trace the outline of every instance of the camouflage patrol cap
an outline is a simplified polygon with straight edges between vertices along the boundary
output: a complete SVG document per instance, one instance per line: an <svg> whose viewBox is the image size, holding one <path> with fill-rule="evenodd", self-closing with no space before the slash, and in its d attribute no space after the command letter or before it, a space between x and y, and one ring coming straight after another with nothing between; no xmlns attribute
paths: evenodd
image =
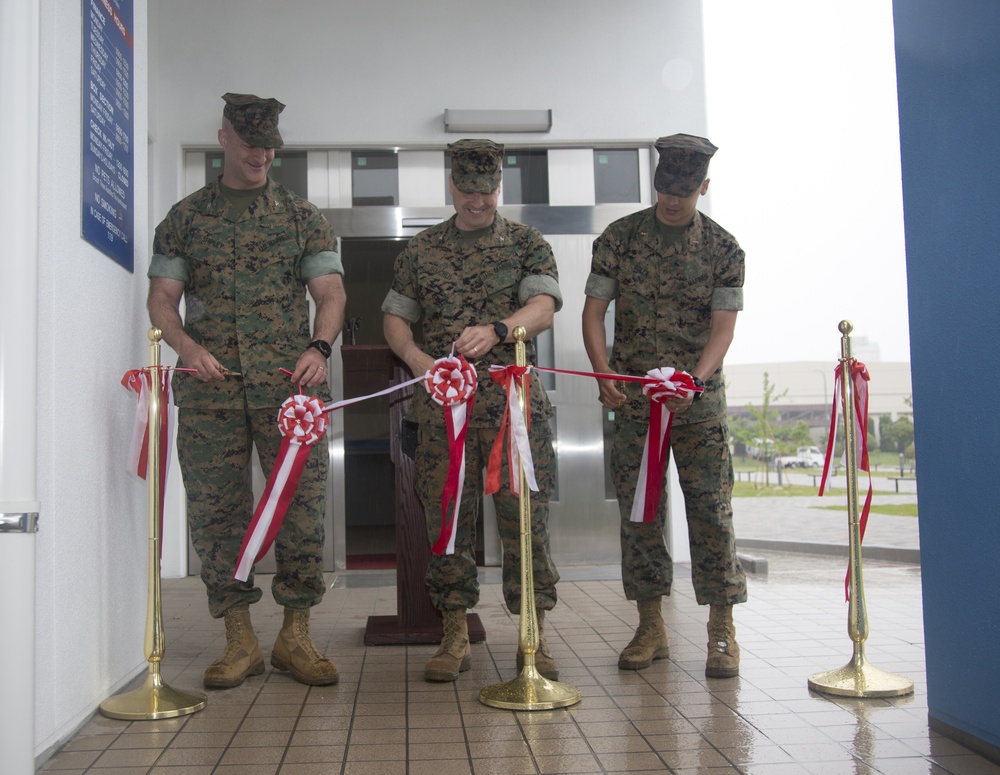
<svg viewBox="0 0 1000 775"><path fill-rule="evenodd" d="M225 100L224 117L230 121L235 131L244 142L255 147L278 148L283 147L283 140L278 129L278 117L285 105L272 98L261 98L251 94L226 93L221 97Z"/></svg>
<svg viewBox="0 0 1000 775"><path fill-rule="evenodd" d="M502 158L504 146L486 139L464 139L448 145L451 156L451 172L453 181L457 189L464 193L491 193L499 187L502 175Z"/></svg>
<svg viewBox="0 0 1000 775"><path fill-rule="evenodd" d="M710 160L718 148L705 138L684 134L677 134L659 138L655 144L659 157L654 179L654 187L658 192L679 197L686 197L695 193L706 177Z"/></svg>

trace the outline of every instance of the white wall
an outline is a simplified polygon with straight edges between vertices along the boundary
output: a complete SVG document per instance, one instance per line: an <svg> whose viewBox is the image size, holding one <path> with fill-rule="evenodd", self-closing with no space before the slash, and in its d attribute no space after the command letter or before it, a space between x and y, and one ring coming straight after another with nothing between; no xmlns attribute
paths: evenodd
<svg viewBox="0 0 1000 775"><path fill-rule="evenodd" d="M135 80L135 275L131 274L81 239L81 3L41 0L39 320L38 325L38 491L41 508L37 545L35 751L39 755L61 741L96 710L96 706L144 666L143 638L145 627L148 522L145 485L124 472L134 401L118 383L126 370L148 363L144 296L148 249L146 173L146 0L134 0Z"/></svg>
<svg viewBox="0 0 1000 775"><path fill-rule="evenodd" d="M215 145L224 92L235 91L276 97L288 105L281 117L282 135L290 147L426 145L440 147L461 137L443 133L444 109L552 108L554 125L548 134L504 135L501 141L548 144L579 141L648 140L676 131L698 131L704 128L701 5L697 0L634 0L616 5L599 0L504 0L438 0L428 3L375 0L367 3L313 0L248 5L240 0L154 0L150 4L152 113L157 177L152 206L160 218L180 194L181 145Z"/></svg>

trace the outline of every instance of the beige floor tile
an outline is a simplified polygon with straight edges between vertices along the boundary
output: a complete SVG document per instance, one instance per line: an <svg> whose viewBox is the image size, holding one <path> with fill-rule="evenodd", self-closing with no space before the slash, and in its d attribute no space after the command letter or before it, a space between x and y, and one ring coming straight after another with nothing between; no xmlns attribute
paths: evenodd
<svg viewBox="0 0 1000 775"><path fill-rule="evenodd" d="M671 643L671 656L640 672L617 669L617 652L631 638L637 618L634 604L624 599L619 578L586 578L586 569L566 574L582 580L560 582L560 605L546 620L547 638L561 665L563 682L577 687L583 700L573 707L548 711L508 711L482 705L478 695L485 686L513 678L518 621L503 608L496 569L484 569L480 613L487 629L487 642L473 645L473 667L454 683L434 684L423 681L423 667L434 646L363 647L367 616L395 612L396 598L391 574L368 574L365 581L388 577L388 586L339 586L331 589L311 620L314 638L339 664L342 682L332 687L307 687L272 669L232 690L209 691L207 708L188 717L132 723L95 716L38 770L66 775L321 775L470 775L489 775L675 772L687 775L854 775L944 773L1000 775L1000 768L949 739L928 731L919 567L866 562L869 616L874 626L867 653L873 664L909 676L917 688L914 697L864 701L824 697L807 689L809 674L844 664L850 652L844 633L843 566L840 559L771 553L768 576L751 576L750 602L735 611L743 657L739 679L715 680L704 678L706 610L695 603L687 568L678 565L674 592L662 605ZM163 669L173 686L199 687L202 673L221 649L225 633L205 612L200 579L165 580L163 605L171 627ZM263 644L270 645L281 625L281 608L262 600L253 620ZM336 574L339 584L353 573Z"/></svg>

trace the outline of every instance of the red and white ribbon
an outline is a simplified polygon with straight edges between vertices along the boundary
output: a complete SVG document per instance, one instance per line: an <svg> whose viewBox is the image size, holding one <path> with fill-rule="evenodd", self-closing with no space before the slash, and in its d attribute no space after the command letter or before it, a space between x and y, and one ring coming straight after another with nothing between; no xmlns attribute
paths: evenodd
<svg viewBox="0 0 1000 775"><path fill-rule="evenodd" d="M667 367L647 371L648 380L643 386L643 393L650 399L649 425L629 521L649 523L654 521L662 496L664 477L669 448L670 430L674 414L664 407L665 402L673 398L683 398L704 390L695 385L690 374Z"/></svg>
<svg viewBox="0 0 1000 775"><path fill-rule="evenodd" d="M246 582L253 565L265 555L276 537L293 496L309 453L314 444L324 436L327 426L323 402L318 398L299 394L287 398L279 410L277 419L282 440L274 466L243 541L237 560L234 578Z"/></svg>
<svg viewBox="0 0 1000 775"><path fill-rule="evenodd" d="M129 470L145 481L148 473L149 419L151 376L148 369L134 369L126 372L121 381L122 386L137 394L137 400L132 435L129 452ZM160 455L162 468L165 448L165 441L170 435L166 432L170 425L171 412L164 407L165 398L169 406L170 382L164 370L160 370L160 377L158 386L161 410L159 419L160 431Z"/></svg>
<svg viewBox="0 0 1000 775"><path fill-rule="evenodd" d="M868 473L868 490L859 519L859 541L863 542L869 516L873 495L873 489L868 452L868 385L870 375L865 364L852 358L838 363L835 372L835 384L828 441L822 476L818 495L823 496L826 489L836 438L838 405L843 403L843 382L845 370L849 369L854 407L855 426L854 430L855 448L855 459L858 469ZM849 599L849 584L851 567L849 558L847 574L845 581L845 598ZM841 460L846 469L846 447Z"/></svg>
<svg viewBox="0 0 1000 775"><path fill-rule="evenodd" d="M457 522L464 485L465 467L465 443L477 382L476 369L462 357L454 355L438 359L422 378L431 399L443 407L448 438L449 466L441 497L442 520L440 535L431 548L436 555L454 554Z"/></svg>
<svg viewBox="0 0 1000 775"><path fill-rule="evenodd" d="M530 489L537 491L530 451L527 440L527 427L518 408L513 378L523 378L532 368L545 372L643 383L643 391L650 399L650 421L630 521L653 522L661 497L672 414L663 407L663 402L675 397L682 398L705 390L695 385L691 374L668 367L650 370L645 377L539 367L490 366L490 376L494 381L505 386L508 396L503 423L490 455L485 491L488 495L498 490L503 438L509 414L511 419L511 440L509 447L511 491L518 493L517 462L521 457L525 462L525 473ZM526 406L528 402L528 381L524 380Z"/></svg>
<svg viewBox="0 0 1000 775"><path fill-rule="evenodd" d="M148 475L150 434L149 413L152 380L151 373L154 369L158 375L157 383L160 410L158 419L159 431L159 483L160 487L159 520L160 535L162 535L163 513L163 497L172 450L172 433L174 425L175 410L173 405L170 375L171 367L151 367L127 371L120 382L127 390L137 393L137 401L129 452L129 470L145 481ZM194 369L176 369L193 373Z"/></svg>
<svg viewBox="0 0 1000 775"><path fill-rule="evenodd" d="M490 379L504 387L507 396L502 422L490 454L485 485L485 495L499 491L502 461L503 441L507 435L508 464L511 493L520 494L520 479L519 472L523 470L526 483L531 491L538 491L528 437L530 414L527 423L517 401L516 380L521 382L525 408L530 405L530 384L528 377L531 367L506 366L492 365L489 369ZM507 432L509 420L509 435Z"/></svg>

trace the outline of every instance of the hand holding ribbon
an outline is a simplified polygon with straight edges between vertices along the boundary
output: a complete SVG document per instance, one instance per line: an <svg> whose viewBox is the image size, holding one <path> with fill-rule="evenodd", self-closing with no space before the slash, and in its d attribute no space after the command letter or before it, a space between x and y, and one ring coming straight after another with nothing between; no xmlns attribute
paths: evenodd
<svg viewBox="0 0 1000 775"><path fill-rule="evenodd" d="M432 547L434 554L454 554L457 520L460 508L465 474L465 440L477 383L476 370L462 356L453 354L448 357L437 359L424 376L425 387L433 400L443 407L448 438L449 466L441 497L442 523L440 535ZM449 517L449 505L454 503Z"/></svg>
<svg viewBox="0 0 1000 775"><path fill-rule="evenodd" d="M630 516L631 522L654 522L662 495L664 477L669 446L670 430L674 414L665 408L665 402L674 398L685 398L704 389L695 385L691 375L670 367L665 367L647 371L648 380L643 386L643 392L650 400L649 426Z"/></svg>

